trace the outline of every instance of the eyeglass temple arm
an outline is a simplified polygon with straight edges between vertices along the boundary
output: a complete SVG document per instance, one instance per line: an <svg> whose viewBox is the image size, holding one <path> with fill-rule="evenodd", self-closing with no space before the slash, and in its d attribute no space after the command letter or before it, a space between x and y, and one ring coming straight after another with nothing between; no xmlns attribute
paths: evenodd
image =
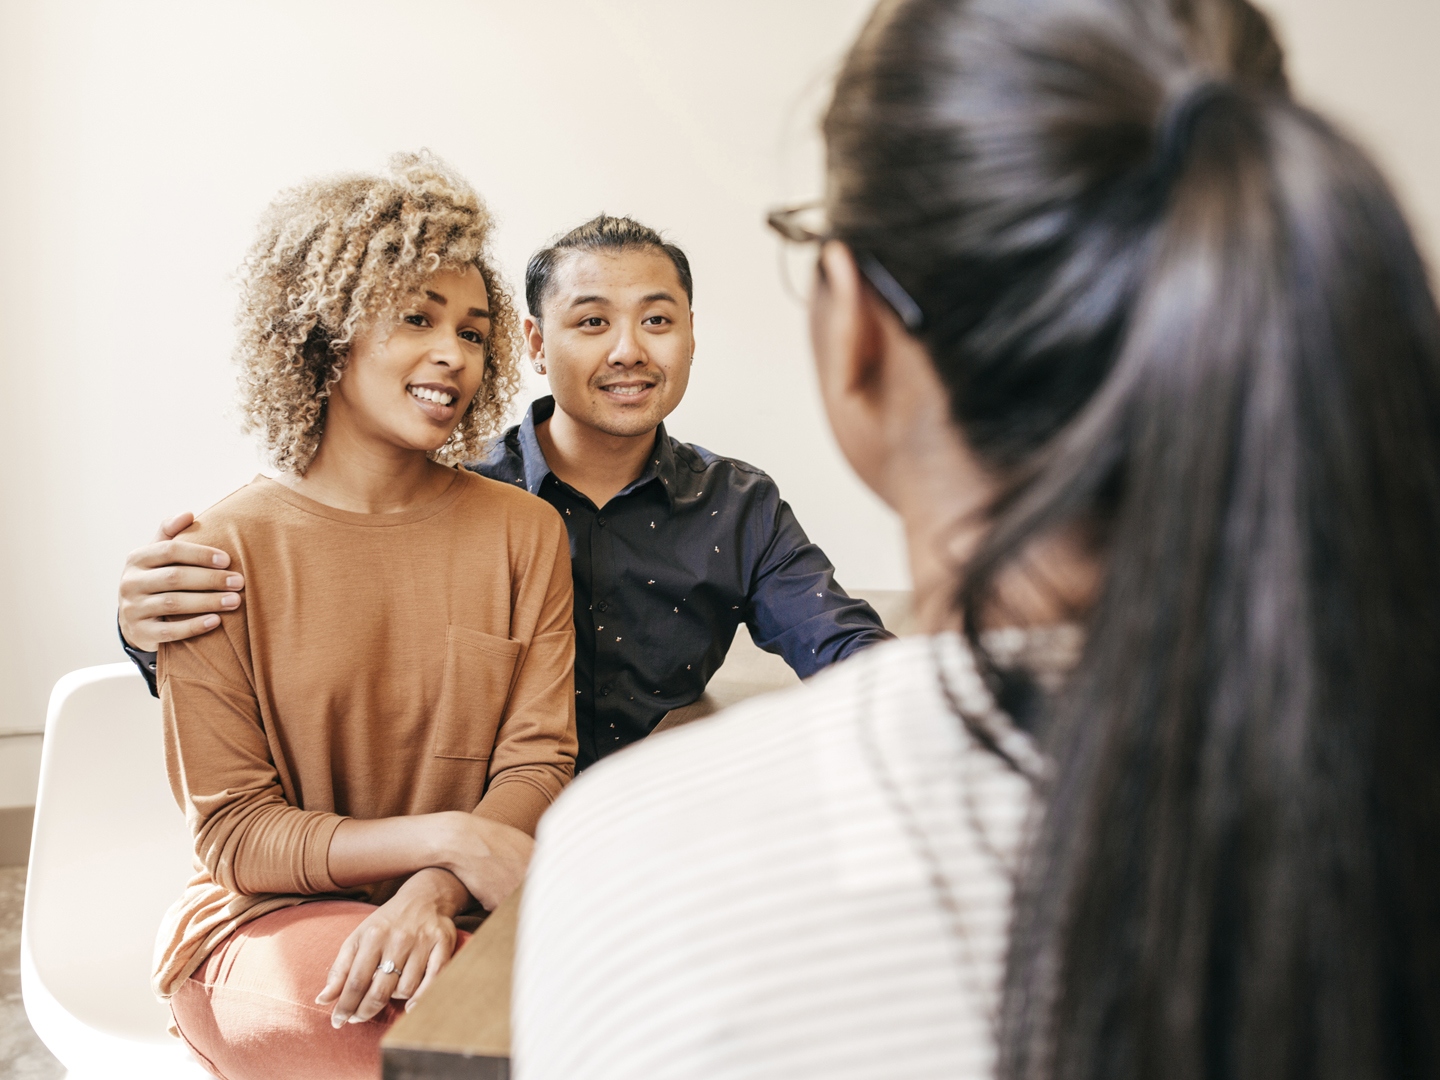
<svg viewBox="0 0 1440 1080"><path fill-rule="evenodd" d="M864 252L854 252L858 267L869 282L894 310L908 331L914 333L920 330L924 322L924 314L917 303L874 256Z"/></svg>

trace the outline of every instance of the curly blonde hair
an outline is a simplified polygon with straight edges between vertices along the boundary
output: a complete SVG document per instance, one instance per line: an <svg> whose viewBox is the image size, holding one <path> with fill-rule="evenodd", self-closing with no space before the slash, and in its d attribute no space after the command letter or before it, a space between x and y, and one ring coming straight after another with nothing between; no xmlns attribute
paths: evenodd
<svg viewBox="0 0 1440 1080"><path fill-rule="evenodd" d="M429 151L393 155L387 175L352 174L321 178L281 192L262 218L259 236L243 263L235 361L239 364L244 429L261 432L273 466L302 476L314 458L323 434L329 395L344 371L352 342L363 325L391 316L436 273L474 266L480 271L488 294L491 328L486 344L485 380L450 437L431 457L447 465L481 456L485 442L498 433L519 383L518 321L512 295L492 263L488 245L494 219L468 183Z"/></svg>

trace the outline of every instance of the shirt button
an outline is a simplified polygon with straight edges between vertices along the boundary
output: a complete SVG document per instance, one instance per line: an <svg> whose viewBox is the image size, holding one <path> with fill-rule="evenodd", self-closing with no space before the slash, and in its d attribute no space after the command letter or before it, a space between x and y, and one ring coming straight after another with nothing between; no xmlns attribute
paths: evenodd
<svg viewBox="0 0 1440 1080"><path fill-rule="evenodd" d="M608 610L608 605L605 601L601 601L596 605L599 611L603 612Z"/></svg>
<svg viewBox="0 0 1440 1080"><path fill-rule="evenodd" d="M597 522L599 526L604 527L606 524L606 519L603 515L597 518Z"/></svg>
<svg viewBox="0 0 1440 1080"><path fill-rule="evenodd" d="M611 689L608 685L601 687L600 694L602 697L610 695Z"/></svg>

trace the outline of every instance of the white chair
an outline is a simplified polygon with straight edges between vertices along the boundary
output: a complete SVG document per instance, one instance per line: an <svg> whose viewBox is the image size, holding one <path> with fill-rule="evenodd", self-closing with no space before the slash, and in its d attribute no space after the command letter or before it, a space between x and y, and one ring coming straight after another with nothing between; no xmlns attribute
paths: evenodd
<svg viewBox="0 0 1440 1080"><path fill-rule="evenodd" d="M195 1080L209 1076L168 1031L169 1010L157 1001L149 987L156 933L166 908L179 896L191 872L191 837L172 796L164 770L160 708L131 664L85 668L64 676L52 691L46 723L24 909L21 952L23 1003L34 1031L75 1079L141 1077L151 1080Z"/></svg>

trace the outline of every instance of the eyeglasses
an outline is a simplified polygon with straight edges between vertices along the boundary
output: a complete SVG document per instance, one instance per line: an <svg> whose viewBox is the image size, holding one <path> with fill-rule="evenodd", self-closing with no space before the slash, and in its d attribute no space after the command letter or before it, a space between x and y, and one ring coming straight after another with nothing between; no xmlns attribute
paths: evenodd
<svg viewBox="0 0 1440 1080"><path fill-rule="evenodd" d="M808 287L800 287L802 281L808 286L813 284L818 264L818 253L812 257L807 252L803 255L804 269L792 261L797 253L802 252L812 244L818 246L837 238L829 230L823 204L817 201L773 210L767 216L767 224L790 244L782 253L785 263L784 279L791 292L803 301L808 299ZM924 313L918 304L874 256L865 251L850 247L858 268L869 283L894 311L909 332L916 333L925 325Z"/></svg>

